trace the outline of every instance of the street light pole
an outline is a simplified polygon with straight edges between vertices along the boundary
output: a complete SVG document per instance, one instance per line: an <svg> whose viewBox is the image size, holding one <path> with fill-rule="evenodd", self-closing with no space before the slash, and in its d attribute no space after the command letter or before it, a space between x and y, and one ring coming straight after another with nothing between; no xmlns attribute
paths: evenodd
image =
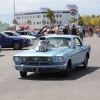
<svg viewBox="0 0 100 100"><path fill-rule="evenodd" d="M14 10L14 22L15 20L15 0L13 0ZM15 23L14 26L14 28L16 31L15 27Z"/></svg>

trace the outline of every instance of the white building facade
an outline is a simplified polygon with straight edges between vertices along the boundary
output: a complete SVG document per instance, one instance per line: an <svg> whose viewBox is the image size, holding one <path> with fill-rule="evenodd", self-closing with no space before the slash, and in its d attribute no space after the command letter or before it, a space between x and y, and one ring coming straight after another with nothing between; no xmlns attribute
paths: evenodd
<svg viewBox="0 0 100 100"><path fill-rule="evenodd" d="M40 8L40 9L39 11L27 12L21 13L17 13L15 14L15 18L18 22L20 24L15 27L17 28L18 30L20 26L23 25L28 25L27 22L29 20L31 21L30 28L33 28L40 29L44 26L50 26L50 21L46 16L46 11L50 8ZM54 12L55 16L56 22L53 26L57 26L55 25L60 24L63 26L66 24L70 25L72 24L68 21L72 18L76 18L78 20L79 15L78 12L78 7L75 5L67 5L65 8L65 10L54 10L50 9ZM78 26L78 21L77 22L76 20L75 25ZM43 19L45 22L45 24L42 23Z"/></svg>

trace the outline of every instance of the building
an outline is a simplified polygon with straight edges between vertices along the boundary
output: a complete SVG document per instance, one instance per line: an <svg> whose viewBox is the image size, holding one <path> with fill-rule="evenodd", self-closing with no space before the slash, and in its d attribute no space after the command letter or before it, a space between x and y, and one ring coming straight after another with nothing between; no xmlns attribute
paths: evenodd
<svg viewBox="0 0 100 100"><path fill-rule="evenodd" d="M20 25L27 25L28 25L27 22L29 19L31 21L30 28L34 28L39 29L43 27L44 26L50 26L50 22L48 18L46 16L46 11L50 8L40 8L40 10L38 11L27 12L21 13L17 13L16 12L15 17L19 24L21 24L17 26L17 30L18 29ZM66 24L71 25L71 22L70 24L69 20L74 17L75 18L78 20L78 15L79 17L78 11L78 7L75 5L67 5L65 8L65 10L54 10L50 9L54 12L56 21L57 22L53 25L56 26L58 24L62 24L64 26ZM74 23L76 24L76 27L78 25L78 21ZM45 20L45 24L42 23L43 20Z"/></svg>

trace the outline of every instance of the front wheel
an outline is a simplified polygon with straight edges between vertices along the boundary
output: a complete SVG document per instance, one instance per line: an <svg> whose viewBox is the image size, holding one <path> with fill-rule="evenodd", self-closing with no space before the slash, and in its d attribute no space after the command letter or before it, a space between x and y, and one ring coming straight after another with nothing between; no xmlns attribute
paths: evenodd
<svg viewBox="0 0 100 100"><path fill-rule="evenodd" d="M12 46L14 50L18 50L22 49L22 47L21 43L16 41L16 42L13 43Z"/></svg>
<svg viewBox="0 0 100 100"><path fill-rule="evenodd" d="M83 63L83 68L86 69L88 64L88 56L86 54L86 56Z"/></svg>
<svg viewBox="0 0 100 100"><path fill-rule="evenodd" d="M68 77L68 75L69 63L66 68L66 70L62 71L62 76L64 77Z"/></svg>
<svg viewBox="0 0 100 100"><path fill-rule="evenodd" d="M20 71L20 74L22 78L23 78L27 76L27 72L24 72Z"/></svg>

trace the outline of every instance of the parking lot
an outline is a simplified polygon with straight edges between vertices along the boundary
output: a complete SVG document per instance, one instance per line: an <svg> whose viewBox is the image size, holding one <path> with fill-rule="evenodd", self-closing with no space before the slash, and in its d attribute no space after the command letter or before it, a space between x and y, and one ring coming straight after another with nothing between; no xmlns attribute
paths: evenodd
<svg viewBox="0 0 100 100"><path fill-rule="evenodd" d="M21 78L19 72L11 65L13 65L13 61L12 58L15 53L21 52L21 51L30 49L32 47L21 49L23 50L4 49L2 49L2 51L0 54L0 100L100 100L100 59L100 47L99 42L100 44L100 38L95 35L96 36L84 38L83 42L86 44L90 44L91 46L91 53L87 69L78 68L73 70L69 72L69 76L66 78L62 77L61 74L57 73L51 73L47 74L39 73L28 73L28 76L25 78Z"/></svg>

